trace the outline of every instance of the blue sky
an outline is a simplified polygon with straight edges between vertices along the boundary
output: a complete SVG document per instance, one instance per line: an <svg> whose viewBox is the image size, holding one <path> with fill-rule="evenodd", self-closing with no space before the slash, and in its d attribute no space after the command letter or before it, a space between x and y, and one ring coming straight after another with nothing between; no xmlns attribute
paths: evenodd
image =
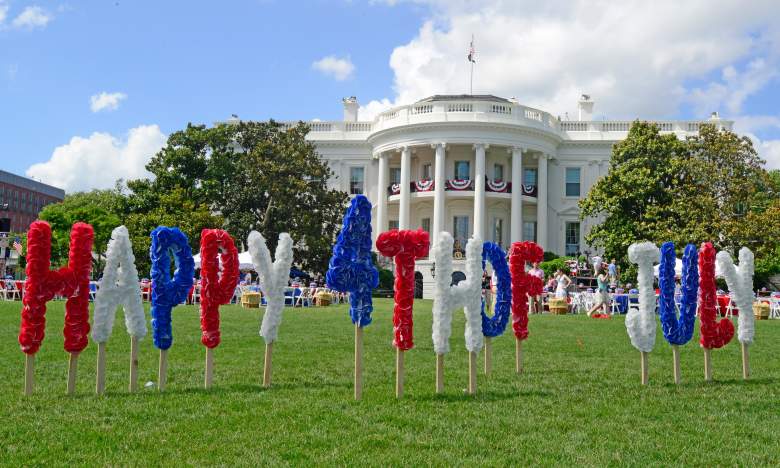
<svg viewBox="0 0 780 468"><path fill-rule="evenodd" d="M770 21L780 13L778 2L757 1L747 6L727 1L715 8L708 2L691 0L686 9L669 0L647 11L646 2L601 5L573 0L543 7L536 2L475 1L222 1L50 1L0 0L0 99L3 131L0 141L1 168L20 174L28 173L71 190L111 185L116 176L136 176L167 135L191 122L211 124L234 113L245 119L340 119L342 96L358 95L363 115L439 92L464 92L465 56L471 34L475 34L478 60L474 92L498 94L557 113L573 112L580 91L594 95L597 114L611 118L704 118L713 110L738 121L738 130L751 136L774 168L780 166L780 87L776 70L780 59L780 27Z"/></svg>

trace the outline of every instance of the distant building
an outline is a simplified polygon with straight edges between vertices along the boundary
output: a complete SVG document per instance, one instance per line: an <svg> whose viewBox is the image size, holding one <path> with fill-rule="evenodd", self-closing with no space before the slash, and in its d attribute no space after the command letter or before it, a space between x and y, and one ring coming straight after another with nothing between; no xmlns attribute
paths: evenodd
<svg viewBox="0 0 780 468"><path fill-rule="evenodd" d="M49 204L60 202L64 199L65 194L64 190L24 177L0 170L0 232L25 232L29 226L38 216L43 207Z"/></svg>

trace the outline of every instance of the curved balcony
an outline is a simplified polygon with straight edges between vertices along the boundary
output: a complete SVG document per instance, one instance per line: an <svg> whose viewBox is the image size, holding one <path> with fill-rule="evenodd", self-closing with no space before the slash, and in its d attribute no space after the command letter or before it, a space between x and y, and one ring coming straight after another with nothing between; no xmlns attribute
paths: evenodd
<svg viewBox="0 0 780 468"><path fill-rule="evenodd" d="M445 191L460 192L465 192L474 191L474 181L469 179L447 179L445 182ZM512 183L497 179L495 180L486 178L485 191L488 193L504 193L508 194L512 193ZM434 192L435 188L435 182L430 179L420 179L410 183L410 193ZM521 185L522 191L522 195L537 198L538 190L536 185L525 185ZM397 182L387 187L387 192L389 196L400 195L401 187Z"/></svg>

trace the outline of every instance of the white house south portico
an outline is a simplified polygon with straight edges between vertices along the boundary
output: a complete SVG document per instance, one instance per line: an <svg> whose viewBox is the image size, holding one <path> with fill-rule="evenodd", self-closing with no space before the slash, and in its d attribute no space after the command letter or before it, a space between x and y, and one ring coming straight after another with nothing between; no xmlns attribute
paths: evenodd
<svg viewBox="0 0 780 468"><path fill-rule="evenodd" d="M607 172L612 145L626 137L631 121L591 120L593 101L585 95L579 102L579 121L566 121L540 110L521 105L516 101L493 96L441 95L387 110L370 121L359 121L357 99L344 99L344 121L311 123L309 138L336 174L331 185L352 194L365 194L374 206L373 227L374 236L389 229L424 229L431 234L432 246L441 230L454 236L456 260L465 249L465 243L473 234L506 248L514 241L531 240L560 255L573 255L594 251L583 240L594 220L579 220L578 202L596 181ZM697 132L702 121L658 121L660 130L682 138ZM424 296L429 297L432 285L431 260L419 260L417 269ZM706 122L730 129L732 123L720 120L716 114Z"/></svg>

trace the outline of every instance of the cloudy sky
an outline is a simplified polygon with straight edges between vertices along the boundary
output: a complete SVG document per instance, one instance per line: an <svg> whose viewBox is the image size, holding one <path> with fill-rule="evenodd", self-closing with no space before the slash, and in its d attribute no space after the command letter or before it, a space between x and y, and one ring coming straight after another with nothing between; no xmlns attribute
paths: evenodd
<svg viewBox="0 0 780 468"><path fill-rule="evenodd" d="M54 1L0 0L0 168L58 185L70 191L112 186L115 179L143 177L145 163L164 143L167 135L191 122L211 124L235 114L245 119L340 119L342 96L357 95L366 118L391 105L411 102L434 93L467 93L469 65L465 56L473 33L477 54L473 92L510 97L559 115L576 114L576 100L582 92L594 96L597 118L706 118L713 110L736 122L736 131L750 136L770 167L780 168L780 4L777 0L595 1L402 0L304 1L241 0L218 2L116 0Z"/></svg>

